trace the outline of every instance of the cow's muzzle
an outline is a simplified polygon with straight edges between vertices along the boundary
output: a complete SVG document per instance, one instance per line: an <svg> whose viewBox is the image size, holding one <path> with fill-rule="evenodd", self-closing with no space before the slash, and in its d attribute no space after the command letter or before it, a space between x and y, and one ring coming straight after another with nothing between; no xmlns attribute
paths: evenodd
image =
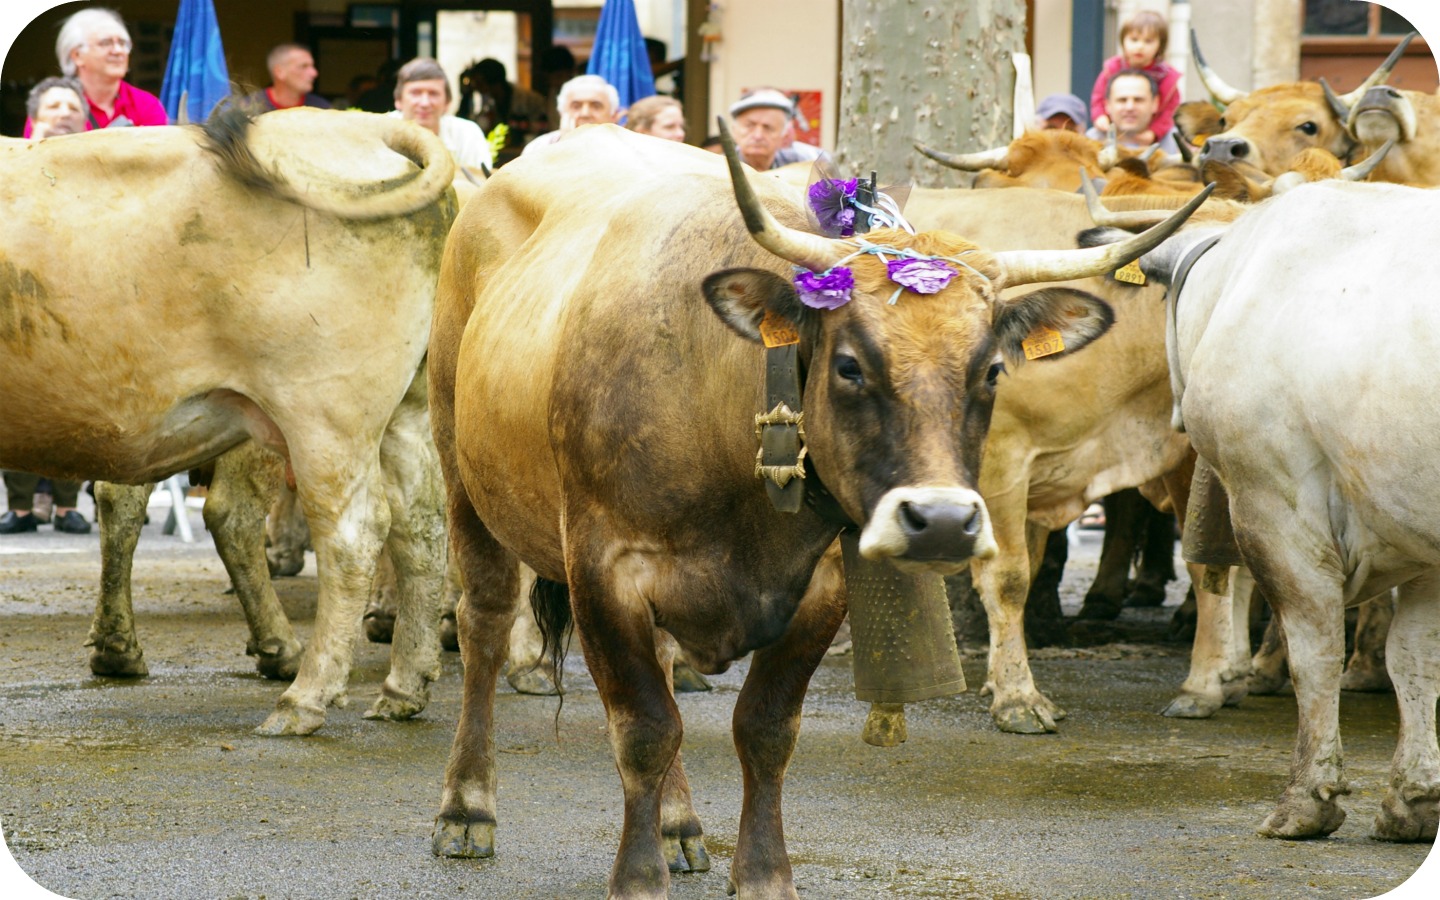
<svg viewBox="0 0 1440 900"><path fill-rule="evenodd" d="M859 547L862 555L871 560L886 559L908 570L952 574L973 557L987 559L994 556L997 551L984 501L974 490L939 486L902 488L889 491L881 498L861 533Z"/></svg>
<svg viewBox="0 0 1440 900"><path fill-rule="evenodd" d="M1247 160L1251 152L1251 146L1246 139L1238 137L1212 137L1204 142L1199 159L1201 165L1212 160L1227 164Z"/></svg>

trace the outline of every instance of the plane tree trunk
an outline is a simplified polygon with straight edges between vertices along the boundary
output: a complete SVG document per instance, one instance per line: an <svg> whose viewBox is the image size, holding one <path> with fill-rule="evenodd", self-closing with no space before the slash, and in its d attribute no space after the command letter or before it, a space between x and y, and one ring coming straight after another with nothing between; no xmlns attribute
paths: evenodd
<svg viewBox="0 0 1440 900"><path fill-rule="evenodd" d="M835 157L841 173L848 177L878 171L881 185L909 180L923 186L959 186L967 176L921 157L912 147L915 140L949 151L968 152L982 150L1010 142L1012 130L1011 109L1015 76L1011 54L1025 50L1025 0L842 0L842 30L840 116Z"/></svg>

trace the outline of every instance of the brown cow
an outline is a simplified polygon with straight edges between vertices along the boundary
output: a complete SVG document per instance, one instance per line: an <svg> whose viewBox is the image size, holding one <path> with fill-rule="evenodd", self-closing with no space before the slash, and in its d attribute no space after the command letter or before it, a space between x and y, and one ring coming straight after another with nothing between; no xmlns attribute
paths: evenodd
<svg viewBox="0 0 1440 900"><path fill-rule="evenodd" d="M625 796L623 833L610 881L611 897L662 896L670 870L709 866L678 753L682 727L662 669L675 641L701 671L717 671L755 651L733 720L746 791L730 875L739 897L796 897L781 824L781 781L798 733L800 707L808 681L845 614L838 554L828 551L845 522L855 523L861 553L918 572L951 573L994 550L988 516L975 488L980 451L1003 370L1023 362L1022 344L1039 323L1062 333L1067 355L1105 333L1109 307L1078 290L1051 287L1002 301L1000 289L1107 272L1136 248L1102 260L1084 251L989 253L951 234L879 230L866 236L875 245L954 261L955 279L931 296L898 290L884 262L857 243L806 233L799 193L775 179L749 178L729 147L730 176L716 155L600 125L501 169L463 212L446 246L430 353L433 424L449 491L450 536L467 587L459 618L466 691L433 840L437 855L490 856L496 824L492 704L521 559L543 579L535 599L551 629L573 619L605 709ZM773 508L756 474L754 416L766 408L763 340L786 340L793 333L804 373L805 484L816 502L788 515ZM801 303L794 266L844 282L842 263L855 279L850 301L826 311Z"/></svg>
<svg viewBox="0 0 1440 900"><path fill-rule="evenodd" d="M1245 93L1226 84L1205 62L1193 30L1191 36L1195 64L1214 102L1224 108L1218 124L1220 131L1205 140L1198 162L1247 163L1274 177L1290 170L1296 156L1309 148L1321 148L1342 160L1348 160L1357 146L1326 94L1326 88L1315 82L1282 83ZM1411 38L1407 38L1360 87L1338 99L1348 108L1359 101L1370 88L1388 78Z"/></svg>

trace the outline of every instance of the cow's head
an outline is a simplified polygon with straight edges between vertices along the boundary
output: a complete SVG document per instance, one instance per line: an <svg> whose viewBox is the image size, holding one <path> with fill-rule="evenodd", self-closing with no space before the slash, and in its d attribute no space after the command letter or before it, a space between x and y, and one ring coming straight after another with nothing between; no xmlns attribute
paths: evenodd
<svg viewBox="0 0 1440 900"><path fill-rule="evenodd" d="M1298 82L1275 85L1249 92L1240 91L1226 84L1205 62L1193 30L1191 35L1195 64L1213 101L1224 110L1217 126L1220 130L1205 141L1199 160L1202 166L1207 162L1249 164L1274 177L1290 169L1296 156L1312 147L1322 149L1343 160L1349 156L1356 143L1344 128L1344 112L1337 113L1334 97L1327 98L1327 90L1316 82ZM1347 110L1370 88L1386 79L1410 42L1408 37L1358 89L1338 98Z"/></svg>
<svg viewBox="0 0 1440 900"><path fill-rule="evenodd" d="M1115 160L1101 160L1105 148L1100 143L1081 134L1055 129L1027 132L1006 145L975 153L947 153L916 142L915 148L925 156L948 167L978 173L974 186L986 188L1018 186L1073 191L1079 188L1078 171L1082 169L1092 177L1099 177Z"/></svg>
<svg viewBox="0 0 1440 900"><path fill-rule="evenodd" d="M721 125L736 195L749 232L760 245L793 265L798 274L782 276L769 269L730 269L710 275L704 282L705 297L722 320L742 337L762 342L762 321L778 319L798 332L800 357L806 374L803 396L809 461L848 517L861 526L860 550L868 558L890 560L908 568L953 574L972 556L986 558L997 552L984 504L976 490L981 454L995 397L1006 369L1033 357L1048 361L1081 349L1108 330L1114 315L1103 301L1073 288L1050 287L1020 296L1001 298L1006 287L1063 281L1110 272L1164 239L1200 204L1196 201L1164 225L1126 243L1093 250L988 252L950 233L913 234L892 228L869 233L863 241L830 238L782 226L757 199Z"/></svg>

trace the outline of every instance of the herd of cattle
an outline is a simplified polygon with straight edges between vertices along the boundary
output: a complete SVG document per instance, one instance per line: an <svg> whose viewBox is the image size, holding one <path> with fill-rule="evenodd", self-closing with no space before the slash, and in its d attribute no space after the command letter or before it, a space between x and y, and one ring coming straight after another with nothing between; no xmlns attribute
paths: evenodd
<svg viewBox="0 0 1440 900"><path fill-rule="evenodd" d="M974 190L913 190L905 214L915 228L872 231L863 243L813 234L795 180L748 172L737 161L602 125L501 169L480 188L451 187L455 167L436 137L390 117L306 109L185 126L0 142L0 379L0 467L97 480L104 576L90 641L96 674L145 675L130 604L129 573L149 482L181 470L212 467L204 516L244 608L261 673L291 682L260 732L309 735L345 695L354 642L383 557L394 599L391 670L367 718L405 719L422 711L439 668L442 617L452 611L465 670L464 700L433 838L437 855L492 855L497 818L492 715L497 676L531 669L540 651L519 635L538 628L554 665L572 621L605 708L625 796L623 832L609 887L616 897L664 896L670 873L710 867L683 767L671 669L678 655L706 673L754 653L733 721L746 790L730 876L740 897L795 896L781 822L781 787L808 682L847 612L838 534L857 531L862 553L912 572L950 574L969 566L989 617L991 716L1004 732L1052 732L1066 713L1037 688L1027 658L1022 613L1045 538L1103 495L1139 485L1181 518L1200 615L1190 673L1166 714L1201 718L1243 698L1254 672L1248 628L1252 586L1273 605L1300 712L1290 782L1261 833L1292 838L1329 834L1345 819L1338 700L1344 662L1344 608L1368 601L1390 625L1383 654L1401 711L1399 745L1373 835L1386 840L1434 840L1440 808L1435 709L1440 687L1440 410L1432 401L1440 319L1426 289L1440 280L1440 201L1440 97L1384 86L1393 59L1347 96L1308 82L1235 92L1200 62L1214 100L1182 114L1194 160L1141 157L1063 132L1030 132L994 152L930 157L987 172ZM785 331L799 340L807 502L796 513L777 512L756 475L755 414L766 412L766 344ZM303 507L321 585L313 636L302 648L269 585L264 520L282 489ZM854 273L850 303L823 310L800 302L794 272L826 273L843 263ZM896 288L884 256L949 261L955 277L934 294ZM1055 333L1064 350L1027 361L1038 332ZM1140 276L1111 274L1138 257Z"/></svg>

